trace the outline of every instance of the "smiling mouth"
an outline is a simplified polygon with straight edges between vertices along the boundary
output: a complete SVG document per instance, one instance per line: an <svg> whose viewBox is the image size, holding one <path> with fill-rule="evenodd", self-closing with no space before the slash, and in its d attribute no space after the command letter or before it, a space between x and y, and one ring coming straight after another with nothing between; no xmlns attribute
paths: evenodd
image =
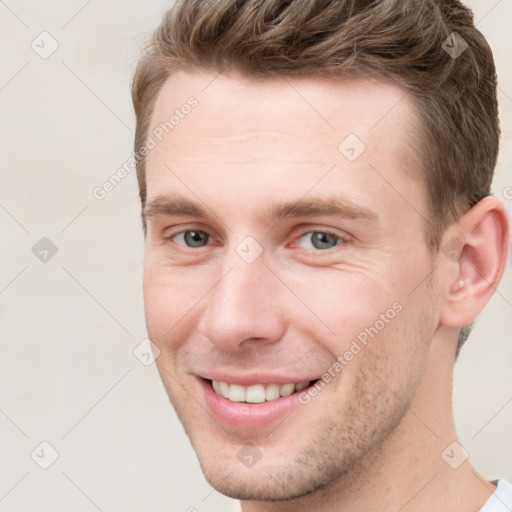
<svg viewBox="0 0 512 512"><path fill-rule="evenodd" d="M304 381L297 383L275 384L256 384L248 386L244 386L239 384L231 384L223 381L211 380L207 380L217 394L232 402L261 403L268 401L273 401L300 391L317 382L319 379L311 381Z"/></svg>

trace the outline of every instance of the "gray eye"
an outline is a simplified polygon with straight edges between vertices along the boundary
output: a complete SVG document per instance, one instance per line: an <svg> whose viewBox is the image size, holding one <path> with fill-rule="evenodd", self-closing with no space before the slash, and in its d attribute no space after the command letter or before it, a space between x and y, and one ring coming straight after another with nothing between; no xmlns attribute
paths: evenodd
<svg viewBox="0 0 512 512"><path fill-rule="evenodd" d="M303 236L310 238L310 243L313 248L318 249L329 249L336 246L339 241L339 237L333 234L327 232L323 232L315 231L316 232L311 232Z"/></svg>
<svg viewBox="0 0 512 512"><path fill-rule="evenodd" d="M209 239L209 234L203 231L188 230L181 233L176 236L179 237L183 237L184 244L190 247L201 247L207 244Z"/></svg>

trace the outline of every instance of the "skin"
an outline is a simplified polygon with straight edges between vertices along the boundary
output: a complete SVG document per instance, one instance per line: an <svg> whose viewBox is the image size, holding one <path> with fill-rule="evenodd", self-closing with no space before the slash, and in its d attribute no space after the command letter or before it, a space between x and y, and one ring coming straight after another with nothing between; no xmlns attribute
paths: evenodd
<svg viewBox="0 0 512 512"><path fill-rule="evenodd" d="M442 246L456 236L464 247L458 259L428 251L424 226L428 217L425 188L416 163L411 133L415 126L414 101L399 87L384 81L332 80L307 77L255 81L241 76L179 71L171 75L159 93L152 119L152 130L193 95L199 103L147 156L147 230L144 275L145 312L149 336L161 352L156 362L167 393L197 453L206 479L221 492L241 500L243 512L270 511L470 511L478 511L496 488L465 461L455 471L440 455L457 438L451 404L453 366L459 328L473 320L488 302L503 273L509 241L506 208L494 197L486 198L445 231ZM210 414L197 377L212 369L251 375L266 372L304 377L323 375L350 347L353 340L397 302L401 309L307 405L296 405L285 419L253 430L223 424ZM321 202L332 196L373 212L372 219L320 213L274 219L265 216L272 205L316 198ZM355 161L349 161L337 148L349 133L355 133L367 148ZM243 260L235 248L250 235L264 252L250 264ZM211 217L170 212L180 197L203 207ZM256 446L262 458L252 467L246 467L236 455L247 444ZM184 230L205 231L207 245L187 248ZM320 250L313 245L312 232L333 232L332 247Z"/></svg>

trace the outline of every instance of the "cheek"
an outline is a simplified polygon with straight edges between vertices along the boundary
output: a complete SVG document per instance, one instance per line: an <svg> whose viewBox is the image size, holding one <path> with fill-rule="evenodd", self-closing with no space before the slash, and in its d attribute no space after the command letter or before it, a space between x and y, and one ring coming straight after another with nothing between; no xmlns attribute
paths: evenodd
<svg viewBox="0 0 512 512"><path fill-rule="evenodd" d="M292 318L302 326L302 332L321 343L335 359L344 355L343 365L357 359L363 362L365 354L372 358L372 351L381 352L383 358L389 357L394 362L413 359L419 354L424 354L425 348L435 330L435 318L436 306L425 282L416 288L424 279L417 259L418 267L402 265L398 268L379 268L342 271L324 271L300 280L298 276L288 281L296 294L307 306L307 311L299 301L292 301L289 312Z"/></svg>
<svg viewBox="0 0 512 512"><path fill-rule="evenodd" d="M204 292L204 287L197 282L191 281L189 273L186 277L175 270L155 265L149 261L145 263L143 281L144 305L147 330L150 338L155 344L160 345L164 342L175 344L185 335L184 329L192 316L194 306L199 302Z"/></svg>
<svg viewBox="0 0 512 512"><path fill-rule="evenodd" d="M386 284L390 280L365 272L337 271L325 271L316 275L288 282L299 300L292 300L290 307L291 317L307 326L318 328L321 332L326 334L326 338L334 340L330 342L333 353L338 355L348 348L352 339L368 337L367 330L380 331L388 329L389 325L395 322L402 308L399 292Z"/></svg>

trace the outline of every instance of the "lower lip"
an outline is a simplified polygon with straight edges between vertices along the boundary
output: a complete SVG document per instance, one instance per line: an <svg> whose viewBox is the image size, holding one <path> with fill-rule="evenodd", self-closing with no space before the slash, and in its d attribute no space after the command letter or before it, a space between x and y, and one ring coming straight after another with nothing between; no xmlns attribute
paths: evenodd
<svg viewBox="0 0 512 512"><path fill-rule="evenodd" d="M294 392L293 394L270 401L259 403L233 402L216 393L213 389L209 381L203 379L199 379L200 384L203 389L206 403L213 417L221 423L229 426L247 430L254 430L263 428L285 418L296 407L300 405L298 399L300 392Z"/></svg>

